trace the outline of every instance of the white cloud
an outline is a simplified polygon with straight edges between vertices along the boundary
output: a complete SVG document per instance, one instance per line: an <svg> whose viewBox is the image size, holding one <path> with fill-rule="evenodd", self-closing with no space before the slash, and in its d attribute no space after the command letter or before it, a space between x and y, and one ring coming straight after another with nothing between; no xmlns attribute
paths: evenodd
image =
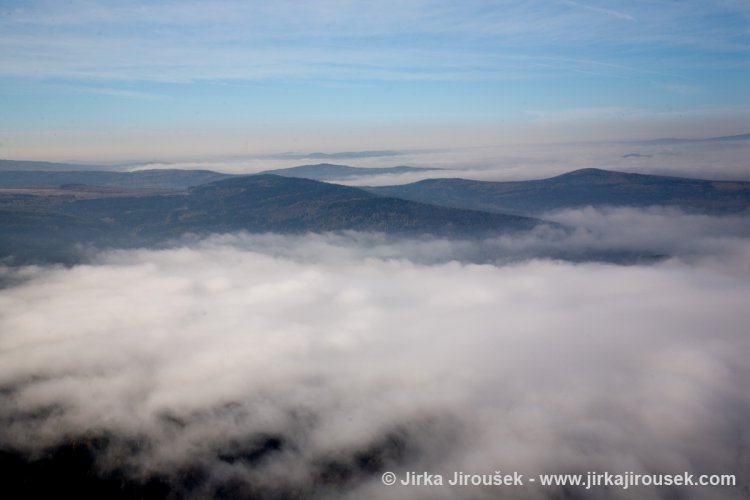
<svg viewBox="0 0 750 500"><path fill-rule="evenodd" d="M0 291L0 413L2 442L31 449L96 430L147 444L118 457L145 472L162 471L177 488L185 487L176 472L188 462L206 472L201 486L183 495L212 496L217 486L233 480L261 491L376 498L459 498L506 493L473 489L387 489L378 482L383 469L488 472L500 469L525 473L582 471L735 473L746 488L747 457L739 452L749 444L741 424L750 416L747 322L748 268L709 259L673 260L654 266L617 266L534 261L505 266L459 264L437 257L470 252L469 243L403 241L390 243L375 235L285 237L228 235L173 249L111 252L92 264L66 268L28 268L5 271L23 282ZM740 489L680 489L685 498L740 498ZM255 460L238 458L241 448L255 450L268 435L280 441ZM334 463L353 474L331 483L321 479ZM671 489L639 489L639 498L667 498ZM530 498L545 498L556 493L530 486L523 490ZM740 238L732 244L747 256L748 240ZM368 470L356 457L368 456L377 464ZM632 492L612 491L612 498L632 498ZM590 226L598 216L582 212Z"/></svg>

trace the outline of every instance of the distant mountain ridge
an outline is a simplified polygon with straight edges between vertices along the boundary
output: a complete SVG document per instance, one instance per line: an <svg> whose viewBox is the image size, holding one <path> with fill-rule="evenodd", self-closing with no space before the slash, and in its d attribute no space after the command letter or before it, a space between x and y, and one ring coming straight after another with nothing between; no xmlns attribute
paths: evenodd
<svg viewBox="0 0 750 500"><path fill-rule="evenodd" d="M270 175L252 175L233 177L179 191L157 194L133 190L132 195L103 188L97 193L84 192L85 196L78 196L76 189L57 189L51 196L46 190L0 191L0 258L14 257L16 261L62 261L74 259L76 245L87 244L108 247L127 247L159 244L187 233L204 234L236 231L294 233L354 230L383 232L389 234L476 237L531 229L544 222L534 218L436 206L376 195L357 188L311 180Z"/></svg>
<svg viewBox="0 0 750 500"><path fill-rule="evenodd" d="M0 187L58 187L75 184L81 185L135 189L151 188L156 189L182 189L223 179L233 177L233 175L206 170L153 169L130 172L98 171L0 171Z"/></svg>
<svg viewBox="0 0 750 500"><path fill-rule="evenodd" d="M660 138L651 140L637 141L640 144L665 145L674 144L697 143L726 142L743 141L750 141L750 133L743 134L692 139L680 138Z"/></svg>
<svg viewBox="0 0 750 500"><path fill-rule="evenodd" d="M457 178L432 178L408 184L364 188L368 193L446 207L537 217L548 210L586 206L623 206L640 207L656 205L677 207L689 211L715 214L736 213L750 210L750 183L739 181L715 181L622 172L589 168L574 171L546 179L504 182L482 181ZM217 181L242 178L243 176L204 170L157 169L128 172L96 171L0 171L0 188L76 188L93 187L132 190L183 190ZM316 178L323 181L386 173L424 172L431 169L412 167L364 168L330 164L319 164L265 171L269 174L290 178Z"/></svg>
<svg viewBox="0 0 750 500"><path fill-rule="evenodd" d="M0 160L0 187L58 187L69 184L79 184L125 188L181 189L219 180L243 175L222 173L209 170L167 169L151 169L123 172L70 164ZM267 170L259 173L324 181L342 180L359 176L365 176L433 171L439 169L403 166L377 168L355 167L325 163Z"/></svg>
<svg viewBox="0 0 750 500"><path fill-rule="evenodd" d="M160 245L189 233L198 235L237 231L295 233L358 230L410 236L428 235L465 238L484 237L532 229L542 224L557 226L539 219L547 211L586 206L673 206L699 213L715 214L750 213L750 183L700 180L617 172L598 169L582 169L546 179L510 182L492 182L463 179L429 179L410 184L363 189L302 178L265 174L238 176L208 171L157 170L126 173L110 172L0 172L0 260L11 258L13 262L76 262L80 246L124 247ZM627 255L600 256L596 258L625 259Z"/></svg>
<svg viewBox="0 0 750 500"><path fill-rule="evenodd" d="M103 171L112 170L102 166L94 165L36 161L16 160L0 159L0 172L9 171L98 171Z"/></svg>
<svg viewBox="0 0 750 500"><path fill-rule="evenodd" d="M304 153L297 153L291 152L268 156L272 158L297 159L316 159L320 160L331 159L343 159L366 158L394 157L403 155L403 152L391 150L368 150L364 151L348 151L329 153L320 152Z"/></svg>
<svg viewBox="0 0 750 500"><path fill-rule="evenodd" d="M590 168L574 171L546 179L505 182L481 181L457 178L442 178L428 179L409 184L363 188L369 193L446 207L532 216L536 217L549 210L587 206L625 206L640 207L656 205L672 206L691 211L717 214L747 211L750 204L750 183L739 181L716 181L620 172ZM183 190L213 182L244 177L205 170L162 169L127 172L95 171L0 171L0 188L80 188L88 186L132 190ZM363 168L329 164L318 164L266 171L271 175L293 178L319 177L323 181L332 177L361 176L390 172L399 173L429 170L413 167Z"/></svg>
<svg viewBox="0 0 750 500"><path fill-rule="evenodd" d="M545 179L508 182L479 181L455 178L422 180L411 184L364 188L371 193L452 207L503 213L510 213L537 216L551 210L589 206L621 206L642 207L658 205L676 207L690 211L716 214L744 212L750 210L750 182L713 181L619 172L592 168L587 168Z"/></svg>
<svg viewBox="0 0 750 500"><path fill-rule="evenodd" d="M268 170L260 172L262 174L270 174L288 177L294 177L325 181L355 177L386 174L398 174L434 171L440 169L432 168L403 166L371 168L363 167L355 167L326 163L305 165L287 168Z"/></svg>

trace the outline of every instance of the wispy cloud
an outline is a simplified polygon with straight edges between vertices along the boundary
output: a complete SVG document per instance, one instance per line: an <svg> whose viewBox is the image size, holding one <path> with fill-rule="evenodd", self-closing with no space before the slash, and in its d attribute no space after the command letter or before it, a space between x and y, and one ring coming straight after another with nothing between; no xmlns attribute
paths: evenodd
<svg viewBox="0 0 750 500"><path fill-rule="evenodd" d="M571 0L567 0L565 3L568 5L580 8L594 12L599 13L610 16L629 21L637 21L634 17L630 15L616 10L598 7L587 5L580 2L575 1Z"/></svg>
<svg viewBox="0 0 750 500"><path fill-rule="evenodd" d="M648 112L642 110L624 107L612 106L610 107L598 107L576 108L557 110L530 110L527 112L534 120L545 123L578 122L595 121L616 119L619 120L630 117L641 115Z"/></svg>
<svg viewBox="0 0 750 500"><path fill-rule="evenodd" d="M700 92L700 88L690 85L669 83L661 85L661 88L670 92L685 95L691 95Z"/></svg>
<svg viewBox="0 0 750 500"><path fill-rule="evenodd" d="M605 116L617 121L631 109L652 110L674 105L663 92L681 93L681 110L747 107L747 95L734 83L750 74L750 45L746 35L750 12L739 3L690 1L682 2L632 1L625 7L614 1L471 0L353 1L316 0L311 2L218 0L213 2L127 0L122 2L33 0L15 3L0 16L0 96L4 119L0 129L40 130L162 127L221 128L239 131L300 124L306 138L329 125L422 126L455 127L440 140L456 141L455 128L467 124L492 126L560 121L561 109L577 109L578 118ZM418 139L405 145L403 135L388 143L366 144L364 134L358 143L303 146L308 150L361 150L434 147ZM296 131L290 144L262 151L302 150ZM153 106L127 106L128 102L153 102ZM80 151L57 159L89 155L90 151ZM694 93L681 86L689 83L702 90ZM493 144L496 139L474 140L473 144ZM61 85L68 85L69 95L60 96ZM108 113L99 112L106 96Z"/></svg>
<svg viewBox="0 0 750 500"><path fill-rule="evenodd" d="M322 78L327 73L333 78L376 78L387 79L429 75L448 80L470 76L508 73L508 61L496 56L513 56L521 73L533 76L535 59L547 57L575 57L577 51L596 55L598 45L641 45L653 48L676 43L704 46L721 42L736 43L735 31L731 25L722 26L725 33L707 29L699 15L685 16L680 9L645 3L635 3L649 21L620 26L620 20L634 21L634 17L618 10L571 1L560 4L545 2L509 2L499 5L492 2L387 2L311 2L292 6L286 2L260 2L244 3L223 1L207 4L200 2L161 3L127 2L115 5L84 2L66 4L31 2L0 19L0 74L76 78L112 78L157 81L204 79ZM601 63L628 65L610 52ZM650 64L650 70L662 69Z"/></svg>
<svg viewBox="0 0 750 500"><path fill-rule="evenodd" d="M118 88L104 87L70 86L59 85L58 87L77 92L109 96L122 99L144 101L158 101L170 98L168 96L159 94L133 90L122 89Z"/></svg>

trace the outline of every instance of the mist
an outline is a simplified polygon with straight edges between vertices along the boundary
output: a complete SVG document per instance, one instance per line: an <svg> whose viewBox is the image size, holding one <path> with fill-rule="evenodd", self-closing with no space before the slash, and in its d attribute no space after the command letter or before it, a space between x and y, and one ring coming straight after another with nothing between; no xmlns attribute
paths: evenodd
<svg viewBox="0 0 750 500"><path fill-rule="evenodd" d="M374 186L404 184L431 178L462 178L487 181L514 181L547 178L583 168L599 168L626 172L720 180L750 180L747 162L750 144L747 140L709 142L657 143L629 141L570 142L565 143L549 139L544 143L521 143L485 145L468 147L441 148L434 144L428 148L389 151L389 156L348 153L349 157L321 159L318 153L300 154L262 155L243 154L230 157L202 157L194 155L188 160L177 159L163 162L144 161L127 163L127 170L157 169L205 169L235 174L248 174L273 169L325 162L368 168L403 166L426 167L440 170L394 174L368 175L339 179L334 182L355 186ZM447 144L455 141L446 139Z"/></svg>
<svg viewBox="0 0 750 500"><path fill-rule="evenodd" d="M393 240L382 235L353 233L298 236L231 234L184 242L171 248L103 252L78 266L3 268L0 306L0 447L33 464L64 446L82 447L92 454L98 474L135 486L165 487L173 497L354 498L698 498L739 499L748 495L750 396L749 340L750 248L746 220L692 216L663 210L587 210L552 213L557 220L578 224L571 230L481 241ZM737 474L736 487L564 490L527 484L524 488L384 486L379 479L384 471L491 474L498 470L526 474L603 472ZM556 245L573 250L596 244L609 250L626 246L665 253L659 261L626 265L518 257L524 252ZM517 257L475 258L505 252Z"/></svg>
<svg viewBox="0 0 750 500"><path fill-rule="evenodd" d="M307 234L301 245L297 237L270 233L266 234L231 233L202 239L187 235L180 240L171 242L172 246L204 247L208 245L228 245L235 248L294 259L302 262L334 264L341 260L364 259L405 260L419 264L442 264L454 261L465 264L491 264L499 266L535 259L547 259L578 262L593 261L626 264L663 261L675 258L686 264L700 263L735 272L750 272L750 260L746 243L750 236L750 218L744 215L720 216L686 213L672 207L655 206L646 208L614 207L589 207L560 210L541 214L540 218L557 224L540 225L532 230L474 239L423 237L400 237L383 234L348 231L324 234Z"/></svg>

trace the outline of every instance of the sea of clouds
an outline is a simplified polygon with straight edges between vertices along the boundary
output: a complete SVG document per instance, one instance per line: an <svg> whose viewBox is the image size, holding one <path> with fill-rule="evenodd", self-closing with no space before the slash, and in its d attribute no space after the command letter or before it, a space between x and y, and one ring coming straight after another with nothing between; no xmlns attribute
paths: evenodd
<svg viewBox="0 0 750 500"><path fill-rule="evenodd" d="M535 498L746 499L750 477L750 364L750 307L750 233L747 219L704 217L655 208L563 211L548 216L572 227L478 241L402 239L359 233L297 236L233 234L180 243L171 248L107 251L80 265L3 268L0 295L0 445L34 462L59 445L106 436L96 458L101 475L116 469L135 485L159 476L177 499L256 495L261 498ZM603 472L736 474L738 486L705 488L561 489L530 484L521 488L384 486L380 479L384 471L490 474L498 470L526 474ZM629 251L661 258L627 265L533 257L554 248L567 255L590 250Z"/></svg>

